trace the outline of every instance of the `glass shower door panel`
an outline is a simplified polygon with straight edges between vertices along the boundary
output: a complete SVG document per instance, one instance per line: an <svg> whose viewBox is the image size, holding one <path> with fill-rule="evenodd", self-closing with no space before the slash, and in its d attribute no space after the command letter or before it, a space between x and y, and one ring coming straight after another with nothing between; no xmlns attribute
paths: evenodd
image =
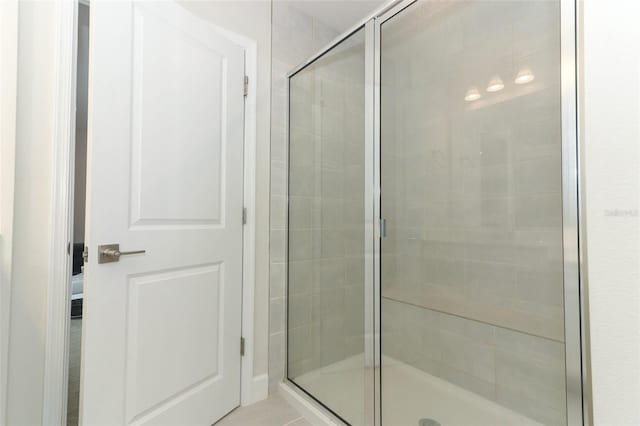
<svg viewBox="0 0 640 426"><path fill-rule="evenodd" d="M560 1L481 1L419 1L380 25L381 70L381 216L386 219L387 235L381 242L381 297L382 407L383 425L417 425L421 419L430 418L444 424L566 424L565 391L560 83Z"/></svg>
<svg viewBox="0 0 640 426"><path fill-rule="evenodd" d="M350 424L364 425L365 387L364 327L365 321L364 253L365 245L364 201L365 191L364 149L365 113L365 49L364 30L359 30L291 77L289 83L289 196L288 271L288 338L287 375L292 382Z"/></svg>

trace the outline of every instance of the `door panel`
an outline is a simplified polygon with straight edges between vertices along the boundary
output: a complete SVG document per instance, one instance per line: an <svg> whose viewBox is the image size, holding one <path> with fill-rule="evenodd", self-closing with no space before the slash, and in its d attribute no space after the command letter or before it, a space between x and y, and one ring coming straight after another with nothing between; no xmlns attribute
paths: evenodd
<svg viewBox="0 0 640 426"><path fill-rule="evenodd" d="M242 267L242 212L244 84L244 50L204 22L173 2L108 2L92 1L89 125L87 244L89 248L83 342L81 422L88 425L143 424L211 424L240 404L240 334ZM119 243L121 251L145 249L147 253L121 257L118 262L98 264L98 245Z"/></svg>
<svg viewBox="0 0 640 426"><path fill-rule="evenodd" d="M132 418L175 396L187 392L202 383L220 380L218 363L221 358L218 354L220 329L224 319L218 316L223 311L220 302L222 268L220 264L197 268L187 268L183 270L148 274L129 278L129 324L127 336L127 364L131 366L126 391L134 398L128 417ZM184 368L164 370L165 365L176 365ZM172 315L181 308L185 309L182 315ZM156 333L159 328L163 334Z"/></svg>
<svg viewBox="0 0 640 426"><path fill-rule="evenodd" d="M132 225L152 224L163 225L179 223L191 224L196 223L219 224L221 217L221 165L222 141L227 130L223 118L226 76L228 71L225 55L188 33L167 23L143 7L136 7L134 16L132 112L133 157L132 166ZM168 52L172 52L171 60L167 60Z"/></svg>

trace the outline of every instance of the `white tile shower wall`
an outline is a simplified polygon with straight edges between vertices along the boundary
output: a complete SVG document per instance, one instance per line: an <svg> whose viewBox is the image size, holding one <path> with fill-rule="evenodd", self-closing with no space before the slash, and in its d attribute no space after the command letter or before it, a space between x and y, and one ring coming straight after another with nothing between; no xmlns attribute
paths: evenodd
<svg viewBox="0 0 640 426"><path fill-rule="evenodd" d="M412 13L401 13L382 27L382 106L382 212L388 224L387 238L383 240L382 277L382 353L431 373L546 424L565 424L561 173L559 31L558 2L417 2ZM525 64L535 71L535 80L522 86L512 79ZM505 87L495 94L485 89L487 82L495 73L503 76ZM481 100L466 102L464 93L474 84L482 91Z"/></svg>
<svg viewBox="0 0 640 426"><path fill-rule="evenodd" d="M545 424L554 425L565 424L564 346L562 342L525 334L504 328L393 300L383 297L382 302L383 319L382 324L383 355L413 366L487 398Z"/></svg>
<svg viewBox="0 0 640 426"><path fill-rule="evenodd" d="M276 390L279 382L283 381L285 369L285 290L286 268L285 262L286 230L287 141L286 116L287 101L286 84L286 74L293 68L337 36L337 32L292 7L287 2L275 1L272 4L272 100L271 145L271 206L270 271L269 376L270 391Z"/></svg>

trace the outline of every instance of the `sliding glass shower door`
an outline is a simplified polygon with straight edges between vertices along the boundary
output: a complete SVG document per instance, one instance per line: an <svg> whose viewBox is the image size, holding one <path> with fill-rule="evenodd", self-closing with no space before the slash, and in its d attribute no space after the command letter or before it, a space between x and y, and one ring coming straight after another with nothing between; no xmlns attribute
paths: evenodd
<svg viewBox="0 0 640 426"><path fill-rule="evenodd" d="M383 425L417 425L424 418L446 425L485 425L566 424L565 337L562 182L560 0L556 1L422 1L409 6L380 25L380 118L381 216L386 220L386 237L381 240L382 420Z"/></svg>

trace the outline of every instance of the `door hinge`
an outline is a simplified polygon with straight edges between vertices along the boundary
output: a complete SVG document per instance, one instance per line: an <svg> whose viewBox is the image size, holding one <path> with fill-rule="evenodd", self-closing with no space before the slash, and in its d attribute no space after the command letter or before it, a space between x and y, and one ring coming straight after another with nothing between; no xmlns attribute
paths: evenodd
<svg viewBox="0 0 640 426"><path fill-rule="evenodd" d="M88 262L89 252L88 246L85 245L83 251L82 255L83 259L83 262L86 263Z"/></svg>
<svg viewBox="0 0 640 426"><path fill-rule="evenodd" d="M68 242L67 247L67 254L70 255L71 255L71 244L72 243Z"/></svg>
<svg viewBox="0 0 640 426"><path fill-rule="evenodd" d="M379 234L380 238L385 238L386 236L386 219L382 218L380 218L379 221Z"/></svg>
<svg viewBox="0 0 640 426"><path fill-rule="evenodd" d="M244 337L241 337L240 340L240 355L243 356L244 356L245 352L245 341Z"/></svg>
<svg viewBox="0 0 640 426"><path fill-rule="evenodd" d="M242 223L243 225L247 224L247 208L245 207L243 207L242 214Z"/></svg>
<svg viewBox="0 0 640 426"><path fill-rule="evenodd" d="M244 76L244 96L246 97L248 94L249 78L248 76Z"/></svg>

